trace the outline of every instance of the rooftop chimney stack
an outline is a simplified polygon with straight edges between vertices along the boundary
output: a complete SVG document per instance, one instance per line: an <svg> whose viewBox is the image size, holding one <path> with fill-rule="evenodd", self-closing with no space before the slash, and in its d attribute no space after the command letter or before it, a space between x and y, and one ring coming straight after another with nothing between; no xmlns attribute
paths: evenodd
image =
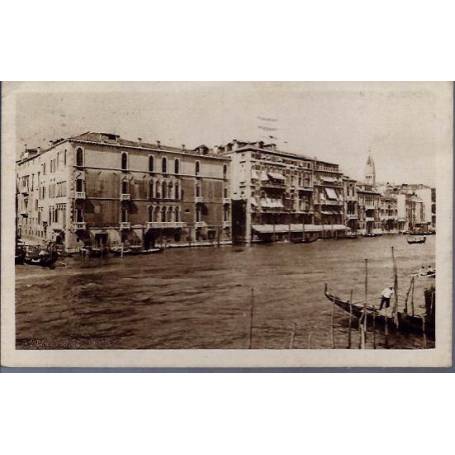
<svg viewBox="0 0 455 455"><path fill-rule="evenodd" d="M160 142L158 139L156 142L158 148L160 148L161 143Z"/></svg>
<svg viewBox="0 0 455 455"><path fill-rule="evenodd" d="M180 147L182 147L182 151L185 151L186 150L185 146L186 148L185 144L181 144L183 145Z"/></svg>

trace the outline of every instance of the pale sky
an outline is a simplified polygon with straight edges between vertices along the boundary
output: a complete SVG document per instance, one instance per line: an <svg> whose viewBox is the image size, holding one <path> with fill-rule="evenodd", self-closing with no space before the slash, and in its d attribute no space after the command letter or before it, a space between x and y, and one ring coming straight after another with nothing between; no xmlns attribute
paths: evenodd
<svg viewBox="0 0 455 455"><path fill-rule="evenodd" d="M447 83L287 83L220 82L176 83L19 83L7 84L4 93L16 92L16 134L19 154L26 144L30 147L47 147L49 140L79 134L86 131L99 131L116 133L127 139L135 140L139 137L151 142L159 140L164 144L178 146L185 144L188 148L203 144L210 146L226 143L234 138L247 141L266 140L260 125L277 129L266 133L278 137L277 144L281 149L339 163L344 173L354 178L362 179L369 150L376 164L377 180L382 182L435 184L435 157L438 152L445 152L451 145L451 85ZM257 117L263 117L277 121L261 120Z"/></svg>

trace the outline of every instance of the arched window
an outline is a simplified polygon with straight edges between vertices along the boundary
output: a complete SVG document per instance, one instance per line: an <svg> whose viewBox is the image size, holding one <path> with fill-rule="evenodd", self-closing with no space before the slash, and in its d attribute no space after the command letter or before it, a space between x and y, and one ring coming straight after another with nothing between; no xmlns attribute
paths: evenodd
<svg viewBox="0 0 455 455"><path fill-rule="evenodd" d="M155 198L160 198L160 185L159 181L156 181L155 188Z"/></svg>
<svg viewBox="0 0 455 455"><path fill-rule="evenodd" d="M155 207L153 220L154 222L158 222L159 221L160 209L159 207Z"/></svg>
<svg viewBox="0 0 455 455"><path fill-rule="evenodd" d="M128 182L127 180L123 180L122 182L122 186L121 190L122 194L128 194L129 190L128 192Z"/></svg>
<svg viewBox="0 0 455 455"><path fill-rule="evenodd" d="M174 164L174 172L175 174L179 174L179 172L180 164L178 159L175 159Z"/></svg>
<svg viewBox="0 0 455 455"><path fill-rule="evenodd" d="M163 181L162 184L162 195L161 195L163 199L166 199L167 195L167 190L166 192L167 187L166 182Z"/></svg>
<svg viewBox="0 0 455 455"><path fill-rule="evenodd" d="M179 189L179 184L180 183L176 182L175 187L175 199L178 200L180 199L180 195L179 193L180 187Z"/></svg>
<svg viewBox="0 0 455 455"><path fill-rule="evenodd" d="M166 174L167 172L167 160L164 156L162 159L162 173Z"/></svg>
<svg viewBox="0 0 455 455"><path fill-rule="evenodd" d="M149 222L153 222L154 221L153 217L154 213L154 207L152 206L150 206L148 212L148 216Z"/></svg>
<svg viewBox="0 0 455 455"><path fill-rule="evenodd" d="M76 153L76 166L83 166L83 149L81 148L77 148ZM43 174L45 174L45 171L43 171Z"/></svg>
<svg viewBox="0 0 455 455"><path fill-rule="evenodd" d="M225 163L223 166L223 178L226 179L227 177L227 166Z"/></svg>
<svg viewBox="0 0 455 455"><path fill-rule="evenodd" d="M195 164L195 175L199 175L200 171L200 165L199 161L196 161Z"/></svg>
<svg viewBox="0 0 455 455"><path fill-rule="evenodd" d="M173 208L171 207L169 207L167 213L167 221L170 222L174 221L173 218Z"/></svg>
<svg viewBox="0 0 455 455"><path fill-rule="evenodd" d="M173 186L172 182L169 182L168 187L168 189L167 194L169 199L173 198L172 197L173 191Z"/></svg>
<svg viewBox="0 0 455 455"><path fill-rule="evenodd" d="M126 152L122 152L121 157L121 169L123 170L127 170L128 168L128 154Z"/></svg>
<svg viewBox="0 0 455 455"><path fill-rule="evenodd" d="M154 158L153 156L149 156L149 172L154 172Z"/></svg>
<svg viewBox="0 0 455 455"><path fill-rule="evenodd" d="M175 210L175 221L178 222L180 221L180 214L179 207L176 207Z"/></svg>
<svg viewBox="0 0 455 455"><path fill-rule="evenodd" d="M166 207L162 207L161 212L161 222L166 222Z"/></svg>
<svg viewBox="0 0 455 455"><path fill-rule="evenodd" d="M122 208L121 213L121 222L128 222L128 210L126 208Z"/></svg>
<svg viewBox="0 0 455 455"><path fill-rule="evenodd" d="M149 198L152 199L154 198L154 183L152 179L149 183Z"/></svg>

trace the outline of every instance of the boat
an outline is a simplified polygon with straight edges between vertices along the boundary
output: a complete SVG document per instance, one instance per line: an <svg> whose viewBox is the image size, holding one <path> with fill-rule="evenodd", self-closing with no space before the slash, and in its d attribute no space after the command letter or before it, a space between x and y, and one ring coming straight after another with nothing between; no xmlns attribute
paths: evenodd
<svg viewBox="0 0 455 455"><path fill-rule="evenodd" d="M407 240L408 244L418 244L425 243L426 239L426 237L422 236L417 236L415 237L408 237Z"/></svg>
<svg viewBox="0 0 455 455"><path fill-rule="evenodd" d="M105 248L99 247L83 246L85 247L80 248L80 254L87 257L94 258L101 257L107 255L109 252L109 250Z"/></svg>
<svg viewBox="0 0 455 455"><path fill-rule="evenodd" d="M356 232L347 232L344 237L344 238L349 239L358 239L359 236L358 235Z"/></svg>
<svg viewBox="0 0 455 455"><path fill-rule="evenodd" d="M299 238L293 238L291 237L290 241L293 243L312 243L318 240L320 238L317 236L309 236L311 237Z"/></svg>
<svg viewBox="0 0 455 455"><path fill-rule="evenodd" d="M35 265L52 268L54 267L59 255L55 248L51 243L46 246L37 246L29 245L25 247L25 252L24 263L30 265Z"/></svg>
<svg viewBox="0 0 455 455"><path fill-rule="evenodd" d="M435 293L434 288L429 289L429 294L425 293L426 311L424 315L411 315L406 312L397 312L396 317L381 314L375 307L367 305L366 307L361 303L350 303L349 300L344 300L328 292L328 286L325 284L324 294L328 299L348 313L352 313L353 317L362 318L366 315L367 325L372 325L374 320L375 326L379 328L384 328L387 324L388 330L394 330L405 333L412 333L422 335L424 330L426 335L433 340L435 335L434 300Z"/></svg>
<svg viewBox="0 0 455 455"><path fill-rule="evenodd" d="M18 241L16 244L15 253L15 264L23 264L26 254L25 244L22 242Z"/></svg>
<svg viewBox="0 0 455 455"><path fill-rule="evenodd" d="M119 246L115 246L110 249L111 253L116 256L137 255L144 255L158 253L162 252L162 248L153 248L145 249L141 246L131 246L125 247Z"/></svg>

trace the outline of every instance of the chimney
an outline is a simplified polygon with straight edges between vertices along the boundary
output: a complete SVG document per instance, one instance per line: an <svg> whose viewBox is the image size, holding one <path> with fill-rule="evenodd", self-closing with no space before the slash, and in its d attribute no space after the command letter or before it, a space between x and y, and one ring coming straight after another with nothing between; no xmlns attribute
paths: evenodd
<svg viewBox="0 0 455 455"><path fill-rule="evenodd" d="M142 142L143 139L140 137L138 137L137 140L139 143L143 143Z"/></svg>
<svg viewBox="0 0 455 455"><path fill-rule="evenodd" d="M156 142L158 148L160 148L161 143L160 142L158 139Z"/></svg>
<svg viewBox="0 0 455 455"><path fill-rule="evenodd" d="M233 143L233 150L236 150L238 147L238 141L237 139L233 139L232 141Z"/></svg>
<svg viewBox="0 0 455 455"><path fill-rule="evenodd" d="M182 144L181 149L182 147L182 151L185 151L186 150L185 145L186 144Z"/></svg>

